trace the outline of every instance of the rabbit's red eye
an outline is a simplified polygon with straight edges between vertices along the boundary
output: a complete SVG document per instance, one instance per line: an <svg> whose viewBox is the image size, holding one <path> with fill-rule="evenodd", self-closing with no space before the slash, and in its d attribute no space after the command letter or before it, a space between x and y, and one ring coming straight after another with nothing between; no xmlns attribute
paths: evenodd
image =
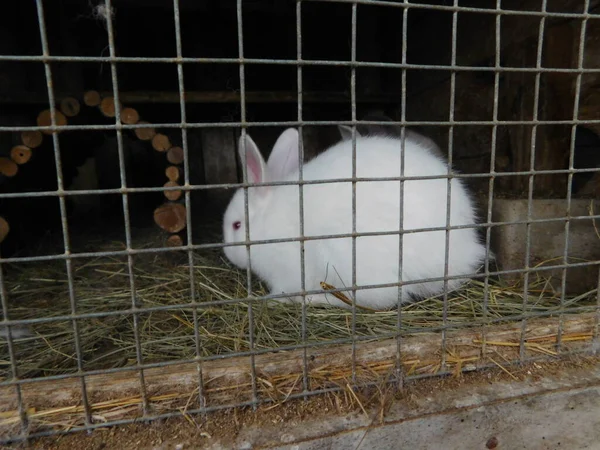
<svg viewBox="0 0 600 450"><path fill-rule="evenodd" d="M233 223L233 226L234 230L239 230L241 227L241 222L239 221L237 221Z"/></svg>

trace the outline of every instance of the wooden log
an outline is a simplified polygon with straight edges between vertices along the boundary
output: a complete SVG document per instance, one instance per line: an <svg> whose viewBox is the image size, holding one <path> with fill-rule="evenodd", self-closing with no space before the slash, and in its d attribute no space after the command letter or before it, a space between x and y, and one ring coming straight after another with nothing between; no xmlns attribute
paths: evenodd
<svg viewBox="0 0 600 450"><path fill-rule="evenodd" d="M396 370L397 338L357 344L354 349L352 345L333 345L256 355L251 362L249 355L205 361L201 368L204 381L203 391L213 405L227 405L250 397L252 393L250 367L256 367L265 383L258 383L260 397L285 401L290 394L302 394L303 385L296 382L307 371L313 389L337 385L352 377L354 366L360 379L382 383ZM503 361L518 361L521 323L516 321L505 325L487 326L484 343L480 327L454 330L445 337L450 354L440 355L441 333L430 332L404 336L401 341L401 365L406 374L427 373L434 374L446 355L448 368L455 371L480 369L499 359ZM44 427L47 423L64 424L64 428L83 425L85 416L80 399L81 383L75 374L70 378L55 380L41 380L21 385L22 402L26 405L31 425L37 420ZM92 374L85 376L89 395L99 407L110 401L115 405L111 420L141 416L139 389L139 370L132 366L130 370L107 374ZM176 411L179 405L183 410L198 390L198 363L183 363L144 370L147 391L161 393L151 399L153 405ZM531 318L527 324L525 348L528 355L553 355L560 321L556 318ZM562 324L562 336L574 336L572 341L562 340L568 351L592 352L594 347L593 339L596 317L592 314L565 315ZM0 386L0 404L4 407L0 431L12 431L19 422L18 400L13 385ZM562 383L555 388L564 390L565 383L576 386L597 384L596 378L591 372L587 378L580 370L574 373L561 370ZM134 410L120 406L125 402L138 408ZM584 366L587 374L596 365ZM307 351L309 364L306 369ZM566 361L557 357L556 362ZM179 398L181 403L172 403ZM360 364L354 365L353 358Z"/></svg>
<svg viewBox="0 0 600 450"><path fill-rule="evenodd" d="M185 206L179 203L166 203L157 208L154 212L154 219L156 224L164 230L170 233L178 233L186 227L186 210Z"/></svg>
<svg viewBox="0 0 600 450"><path fill-rule="evenodd" d="M167 153L167 161L172 164L176 165L181 164L184 162L184 152L182 148L177 146L174 146L169 149Z"/></svg>
<svg viewBox="0 0 600 450"><path fill-rule="evenodd" d="M37 125L46 127L52 125L51 116L51 111L48 109L43 111L38 115L37 120ZM56 125L59 126L63 126L67 124L67 120L65 116L59 111L55 109ZM50 130L43 130L42 133L49 135L54 132Z"/></svg>
<svg viewBox="0 0 600 450"><path fill-rule="evenodd" d="M164 195L167 199L171 201L175 201L179 199L182 195L182 191L180 190L171 190L167 191L163 191ZM164 184L164 187L172 187L179 186L179 184L175 181L169 181Z"/></svg>
<svg viewBox="0 0 600 450"><path fill-rule="evenodd" d="M137 138L141 140L146 141L151 140L156 134L156 132L154 128L137 128L134 132ZM144 121L138 121L138 124L149 124L148 122Z"/></svg>
<svg viewBox="0 0 600 450"><path fill-rule="evenodd" d="M79 101L75 98L71 97L67 97L62 99L60 103L60 109L65 116L69 117L73 117L79 114L80 110L80 105Z"/></svg>
<svg viewBox="0 0 600 450"><path fill-rule="evenodd" d="M0 157L0 174L8 177L12 177L17 174L18 170L18 166L12 159L5 157Z"/></svg>
<svg viewBox="0 0 600 450"><path fill-rule="evenodd" d="M171 144L169 139L166 135L158 133L152 139L152 147L156 150L160 152L162 152L167 151L170 147L171 149Z"/></svg>
<svg viewBox="0 0 600 450"><path fill-rule="evenodd" d="M32 149L40 146L43 140L43 134L39 131L23 131L21 134L21 140L24 145Z"/></svg>
<svg viewBox="0 0 600 450"><path fill-rule="evenodd" d="M99 106L100 110L104 116L109 117L115 117L116 113L116 107L114 99L111 95L102 99Z"/></svg>
<svg viewBox="0 0 600 450"><path fill-rule="evenodd" d="M32 152L30 148L24 145L17 145L11 149L11 158L15 163L19 164L24 164L28 162L32 156Z"/></svg>
<svg viewBox="0 0 600 450"><path fill-rule="evenodd" d="M84 103L88 106L97 106L99 105L101 101L101 97L99 93L95 90L91 90L84 93Z"/></svg>
<svg viewBox="0 0 600 450"><path fill-rule="evenodd" d="M175 166L168 166L165 171L165 174L168 180L172 182L175 182L179 180L181 174L180 171L179 167Z"/></svg>
<svg viewBox="0 0 600 450"><path fill-rule="evenodd" d="M4 240L9 233L10 232L10 228L9 224L4 218L0 216L0 243Z"/></svg>
<svg viewBox="0 0 600 450"><path fill-rule="evenodd" d="M171 247L179 247L183 246L183 239L180 235L176 234L172 234L174 235L169 236L166 241L167 245Z"/></svg>
<svg viewBox="0 0 600 450"><path fill-rule="evenodd" d="M139 119L139 114L134 108L128 107L124 108L121 112L121 122L125 124L134 124L138 123Z"/></svg>

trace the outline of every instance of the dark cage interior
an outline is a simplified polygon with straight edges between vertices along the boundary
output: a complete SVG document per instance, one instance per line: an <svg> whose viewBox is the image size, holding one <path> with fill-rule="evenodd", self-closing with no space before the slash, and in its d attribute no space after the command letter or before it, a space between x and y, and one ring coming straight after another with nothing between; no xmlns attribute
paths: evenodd
<svg viewBox="0 0 600 450"><path fill-rule="evenodd" d="M137 376L141 367L157 379L174 363L192 364L199 384L164 406L166 412L257 404L270 396L276 401L339 388L341 380L358 380L360 343L369 342L361 355L374 361L385 353L387 363L364 368L369 376L407 369L407 379L491 366L487 343L471 330L507 326L493 335L510 343L493 349L507 364L531 357L554 356L598 339L598 302L600 151L600 0L416 0L412 1L288 0L38 0L15 2L0 17L0 423L0 444L4 425L25 427L28 409L5 393L16 386L25 390L52 375L51 382L83 381L82 407L67 420L32 419L33 427L89 428L95 419L85 393L87 375ZM450 237L446 240L445 292L377 313L351 304L349 310L272 302L264 279L235 268L223 251L222 218L229 199L244 177L237 142L244 128L266 157L286 127L300 128L305 160L313 158L343 139L343 124L360 133L399 137L415 131L430 139L428 165L443 164L443 178L462 178L476 205L478 224L458 224L460 230L477 228L486 260L462 290L448 291ZM266 361L277 350L280 368L292 355L296 362L278 382L259 383L255 361ZM349 343L351 361L331 352L318 376L311 378L307 350ZM150 390L142 377L122 385L131 390L139 380L145 417L150 417L149 398L164 387L155 381ZM441 255L419 248L398 272ZM400 337L410 344L386 341L386 352L371 351L377 341ZM452 341L469 344L468 355L453 352ZM105 416L129 421L134 413L130 409ZM305 243L304 216L300 215L302 236L276 236ZM374 258L405 247L392 226L400 245L386 247ZM413 216L434 205L419 198ZM246 391L223 388L223 380L234 381ZM450 219L432 233L449 235ZM343 239L352 240L355 260L357 226ZM323 280L320 295L335 295ZM416 347L432 351L427 358L413 351ZM329 357L344 374L329 370ZM412 345L428 332L425 346ZM102 402L110 387L91 400ZM526 321L547 320L537 329ZM408 358L399 354L409 344ZM454 170L447 175L446 158Z"/></svg>
<svg viewBox="0 0 600 450"><path fill-rule="evenodd" d="M211 62L183 63L186 97L185 111L187 123L220 123L241 121L239 53L235 1L181 2L182 55L187 58L210 58ZM290 1L244 2L244 57L263 61L245 66L244 85L247 94L245 120L252 122L297 121L297 67L277 61L296 59L296 5ZM305 67L302 74L302 90L306 93L303 120L351 120L350 67L336 66L335 61L349 61L351 54L351 5L331 3L308 3L303 7L302 36L302 58L309 60L329 60L330 64ZM172 58L177 55L172 5L168 2L115 1L113 22L116 56L126 58ZM116 64L119 91L122 104L134 107L149 123L181 123L177 67L174 63L136 62ZM108 57L107 28L102 7L90 2L63 1L46 7L45 16L51 56ZM121 186L115 131L66 131L59 136L63 183L68 188L87 158L94 158L98 189L114 189ZM47 108L48 99L44 65L38 62L1 61L0 98L5 106L2 118L2 125L34 125L38 113ZM194 184L236 182L239 175L232 140L233 130L206 130L193 128L188 131L190 183ZM401 62L401 42L402 10L362 7L358 26L361 37L356 56L357 60ZM14 228L3 252L8 255L48 229L60 229L59 202L55 197L23 200L2 198L2 210ZM111 65L106 62L82 62L75 59L51 63L53 86L58 98L68 96L81 99L88 89L112 93ZM399 72L366 68L357 70L358 114L373 107L393 113L400 98L397 80ZM135 140L130 130L124 134L125 160L128 187L156 187L164 184L165 158ZM49 191L57 189L52 139L47 136L30 162L20 168L19 175L2 183L3 192ZM15 5L18 22L10 14L2 18L2 53L8 55L40 55L42 51L38 33L25 33L22 39L10 39L24 27L33 31L38 27L35 2L21 2ZM83 210L85 219L98 218L89 211L102 212L102 222L123 223L119 194L108 194ZM151 224L151 211L160 203L162 194L130 195L131 218L135 225ZM337 139L337 131L320 127L308 139L312 143L306 154L314 154ZM83 107L78 115L69 119L69 124L79 125L115 123L93 108ZM258 143L272 143L280 129L262 128L252 132ZM18 133L4 133L1 137L5 153L20 140ZM173 144L181 146L181 132L176 129L164 129ZM206 202L200 192L193 192L197 214L202 214ZM79 181L80 188L90 188L93 169ZM71 232L76 232L78 215L73 215ZM76 208L68 201L69 212ZM82 225L89 230L89 219Z"/></svg>
<svg viewBox="0 0 600 450"><path fill-rule="evenodd" d="M457 24L455 64L484 69L453 72L443 67L452 65L452 11L412 8L407 16L406 62L417 67L406 70L406 105L402 105L402 69L393 65L402 63L403 9L360 4L357 13L356 61L379 63L356 69L356 116L358 120L374 112L400 121L403 108L408 122L447 122L452 107L455 121L511 121L532 119L534 100L538 103L538 120L565 120L572 117L576 78L568 74L541 74L539 99L533 99L534 72L490 72L494 65L496 15L462 12ZM351 67L336 62L351 61L351 3L307 2L302 6L300 50L297 41L295 1L252 1L243 3L243 57L258 62L244 64L245 120L254 123L298 120L298 79L302 84L302 121L351 121ZM183 64L186 97L185 110L187 124L241 122L239 48L235 1L185 2L181 2L182 57L201 59ZM529 171L532 126L454 126L450 142L448 126L427 125L414 127L435 140L446 153L451 144L453 165L462 173L489 173L494 145L494 169L499 172ZM173 58L177 56L172 4L167 1L140 2L116 0L112 18L117 58ZM121 103L135 108L149 123L181 123L177 66L171 62L147 62L134 60L115 64ZM45 16L50 56L109 57L105 11L102 4L64 0L46 7ZM66 131L59 136L63 183L66 190L80 172L78 189L118 189L121 185L115 131ZM33 125L38 114L47 107L48 99L44 65L38 62L1 61L0 90L3 125ZM241 178L234 147L239 130L192 128L188 129L190 184L213 184L235 182ZM61 229L58 198L0 199L6 219L15 226L3 250L6 256L54 229ZM112 93L111 65L107 62L88 62L65 59L50 64L56 97L82 98L87 89ZM537 17L511 15L502 17L500 65L536 67ZM165 159L128 131L123 134L127 187L156 187L164 184ZM14 15L3 15L1 49L4 55L41 55L39 33L19 33L19 29L35 30L38 26L34 2L15 3ZM2 181L2 192L49 191L57 189L52 139L47 137L30 162L20 167L19 175ZM577 22L552 17L546 24L542 57L543 67L576 67ZM536 170L568 170L571 127L567 125L536 128ZM89 195L68 203L74 233L80 216L85 218L83 229L89 230L90 219L118 224L123 224L121 195L113 192L94 201ZM596 168L600 160L594 128L576 133L574 168ZM129 204L132 226L151 224L151 212L160 204L162 195L155 193L130 195ZM305 127L305 156L309 158L339 139L334 127ZM535 176L533 196L565 198L567 175L563 174ZM527 176L498 177L496 191L500 195L527 197ZM85 106L69 123L74 125L111 124L115 120ZM269 148L281 128L262 127L251 131L261 148ZM574 174L572 195L591 191L585 187L592 173ZM194 214L202 215L208 204L204 191L193 191ZM592 88L581 93L587 116L593 116L596 103L587 100L595 95ZM2 133L2 153L21 141L16 133ZM539 9L538 1L512 1L510 7L523 11ZM568 11L578 2L548 2L548 11ZM181 131L170 127L164 131L174 145L182 145ZM469 182L486 197L488 179L477 178ZM300 75L294 61L299 55L303 60L322 62L303 66ZM495 1L462 5L494 8ZM498 106L494 112L494 83L498 83ZM588 39L594 42L592 20ZM92 169L83 163L93 158ZM436 4L446 6L453 2L441 1Z"/></svg>

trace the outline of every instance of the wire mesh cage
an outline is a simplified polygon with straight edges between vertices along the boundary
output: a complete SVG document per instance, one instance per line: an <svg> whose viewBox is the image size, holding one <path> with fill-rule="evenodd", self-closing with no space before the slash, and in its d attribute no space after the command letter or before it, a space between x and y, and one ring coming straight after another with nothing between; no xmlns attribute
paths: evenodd
<svg viewBox="0 0 600 450"><path fill-rule="evenodd" d="M217 2L108 0L93 4L64 0L62 8L37 0L1 18L0 34L15 35L16 26L39 30L20 41L1 39L0 99L7 107L0 117L0 289L2 308L0 343L0 425L3 443L158 418L274 404L385 382L400 388L406 381L583 353L598 352L600 235L597 227L600 145L596 87L599 51L597 1L375 1L325 0ZM274 146L266 161L259 150Z"/></svg>

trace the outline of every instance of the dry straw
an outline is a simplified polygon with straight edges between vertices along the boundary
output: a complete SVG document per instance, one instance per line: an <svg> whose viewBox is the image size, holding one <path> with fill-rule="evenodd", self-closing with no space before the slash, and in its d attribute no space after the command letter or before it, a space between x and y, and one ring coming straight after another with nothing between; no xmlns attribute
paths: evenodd
<svg viewBox="0 0 600 450"><path fill-rule="evenodd" d="M176 306L190 303L190 273L186 257L150 255L136 257L134 266L137 298L143 307L174 306L170 309L140 314L140 334L144 363L195 358L196 350L192 309ZM530 276L529 295L524 309L522 286L492 281L488 286L487 312L482 302L485 287L482 281L473 280L465 288L450 295L447 311L447 324L459 326L479 326L489 321L496 323L525 316L546 315L577 308L577 312L593 312L597 306L595 290L569 298L561 305L560 294L541 273ZM57 262L9 267L6 275L11 320L70 315L69 292L64 262ZM79 314L109 312L129 309L131 305L127 259L104 257L82 261L77 259L73 265L77 308ZM76 369L74 335L71 320L34 324L30 329L31 336L15 340L19 371L22 378L72 372ZM135 364L135 343L132 314L122 314L78 320L85 370L92 370ZM197 308L201 356L223 355L249 350L247 303ZM273 301L254 301L254 332L255 348L259 350L302 344L301 306L292 304L283 304ZM246 281L243 273L228 266L219 252L205 252L194 257L194 276L197 303L246 298ZM337 308L307 307L306 327L308 343L348 339L352 338L352 311ZM439 329L443 324L443 298L431 298L403 306L401 318L404 334ZM357 308L355 334L364 339L392 336L397 331L397 311L374 312ZM0 377L8 377L10 364L5 338L0 336ZM257 283L254 292L256 296L265 294L264 287Z"/></svg>
<svg viewBox="0 0 600 450"><path fill-rule="evenodd" d="M560 290L555 290L551 281L534 272L530 277L529 291L524 303L522 286L491 279L488 286L476 280L449 296L446 321L457 329L448 331L446 351L442 356L439 330L444 323L443 299L431 298L402 306L402 365L405 376L434 375L444 371L456 373L492 364L511 376L510 362L517 361L522 344L530 356L549 358L557 357L558 315L577 311L577 315L564 317L561 341L569 351L588 348L596 335L597 290L560 300ZM355 333L362 341L356 352L356 365L351 364L351 347L320 346L331 341L349 341L352 336L352 312L348 310L308 306L306 318L307 344L321 344L311 352L308 380L311 389L339 388L351 403L357 399L349 387L352 379L376 384L394 375L397 344L388 338L397 334L398 311L374 312L357 309ZM186 255L151 254L135 257L136 297L142 307L173 306L165 310L139 313L139 329L144 363L193 359L196 354L192 308L177 306L190 303L190 272ZM227 266L220 252L212 251L194 255L194 276L201 357L250 351L247 302L209 307L201 303L247 297L244 273ZM64 262L6 266L6 278L11 320L70 315L69 291ZM132 304L126 258L100 257L73 261L74 289L78 314L128 310ZM77 364L71 320L32 324L29 337L15 339L20 379L76 372ZM126 313L78 320L85 371L136 365L136 354L132 315ZM85 423L77 379L23 385L23 389L31 430L52 428L67 430ZM88 382L94 423L104 423L119 419L140 417L142 399L139 395L139 381L133 372L90 376ZM187 411L198 407L198 375L195 363L144 371L154 412ZM304 355L301 350L257 355L257 390L260 398L276 405L302 393ZM301 306L254 300L254 341L257 351L302 344ZM228 405L251 400L252 385L247 357L206 362L202 367L204 378L203 394L209 405ZM0 387L0 431L14 433L20 421L12 389ZM10 362L5 338L0 337L0 378L9 378ZM530 321L525 342L520 342L521 317L546 316ZM258 297L266 292L258 282L253 293ZM482 301L487 287L487 307Z"/></svg>

